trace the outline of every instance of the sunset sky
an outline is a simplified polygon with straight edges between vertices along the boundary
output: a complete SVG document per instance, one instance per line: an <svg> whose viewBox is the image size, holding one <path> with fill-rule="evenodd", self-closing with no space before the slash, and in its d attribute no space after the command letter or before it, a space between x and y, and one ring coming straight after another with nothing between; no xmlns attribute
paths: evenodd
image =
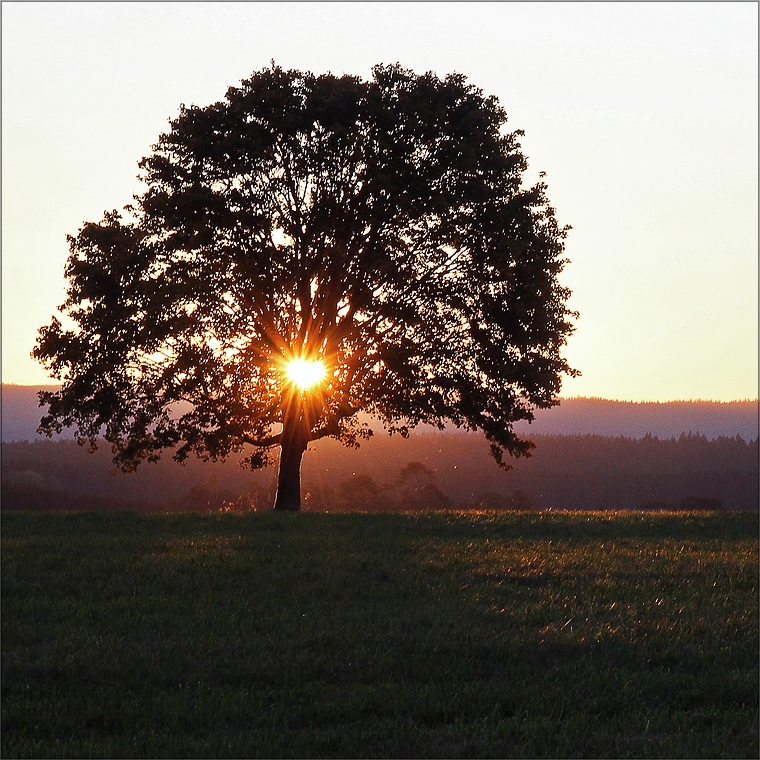
<svg viewBox="0 0 760 760"><path fill-rule="evenodd" d="M565 355L584 375L563 384L562 395L644 400L757 398L758 391L758 308L757 3L205 3L2 3L2 381L37 385L51 380L29 356L39 327L47 323L64 297L65 236L108 210L125 206L140 189L137 165L182 103L204 105L223 99L226 89L274 60L281 67L370 77L372 64L397 62L416 71L460 72L506 107L511 128L526 130L521 144L530 164L530 182L543 170L560 223L573 226L566 245L570 263L561 280L574 291L571 306L582 314Z"/></svg>

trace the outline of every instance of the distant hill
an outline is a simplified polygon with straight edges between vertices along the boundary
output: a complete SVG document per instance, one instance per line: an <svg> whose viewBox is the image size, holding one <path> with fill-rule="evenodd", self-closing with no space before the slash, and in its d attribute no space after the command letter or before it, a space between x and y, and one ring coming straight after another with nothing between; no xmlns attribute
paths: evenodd
<svg viewBox="0 0 760 760"><path fill-rule="evenodd" d="M515 429L523 435L595 435L619 437L641 438L648 434L664 439L677 437L682 433L700 433L710 440L723 436L740 436L748 441L758 437L758 400L751 400L727 402L691 401L633 403L593 398L573 398L563 400L560 406L538 412L533 424L519 423ZM37 391L55 389L55 386L23 386L2 384L2 442L42 439L35 433L42 411L37 404ZM59 438L73 438L68 431Z"/></svg>
<svg viewBox="0 0 760 760"><path fill-rule="evenodd" d="M44 440L44 436L37 435L36 430L44 410L38 406L37 392L44 390L50 391L55 390L59 387L54 385L38 386L29 386L6 384L2 384L2 391L0 424L2 428L2 442ZM57 437L59 439L73 439L73 434L68 433Z"/></svg>
<svg viewBox="0 0 760 760"><path fill-rule="evenodd" d="M648 434L664 439L677 437L682 433L700 433L710 440L723 436L731 437L738 435L748 441L759 437L758 400L724 402L698 401L649 402L626 402L592 398L572 398L563 400L559 407L538 412L533 424L518 424L515 429L524 435L566 435L589 434L605 436L639 438Z"/></svg>

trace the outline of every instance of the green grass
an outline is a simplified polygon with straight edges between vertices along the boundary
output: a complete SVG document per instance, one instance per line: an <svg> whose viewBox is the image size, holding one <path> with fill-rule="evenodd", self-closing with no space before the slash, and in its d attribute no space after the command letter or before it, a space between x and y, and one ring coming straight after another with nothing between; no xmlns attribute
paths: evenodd
<svg viewBox="0 0 760 760"><path fill-rule="evenodd" d="M752 514L532 513L490 514L316 514L182 515L7 513L2 516L2 757L758 757L758 518Z"/></svg>

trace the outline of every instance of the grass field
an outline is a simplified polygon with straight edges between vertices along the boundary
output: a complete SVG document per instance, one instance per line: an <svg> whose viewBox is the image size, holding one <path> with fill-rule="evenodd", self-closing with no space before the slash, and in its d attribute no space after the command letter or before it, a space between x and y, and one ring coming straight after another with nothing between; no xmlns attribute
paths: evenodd
<svg viewBox="0 0 760 760"><path fill-rule="evenodd" d="M150 515L119 513L3 513L2 518L2 757L758 757L758 519L755 513L547 513Z"/></svg>

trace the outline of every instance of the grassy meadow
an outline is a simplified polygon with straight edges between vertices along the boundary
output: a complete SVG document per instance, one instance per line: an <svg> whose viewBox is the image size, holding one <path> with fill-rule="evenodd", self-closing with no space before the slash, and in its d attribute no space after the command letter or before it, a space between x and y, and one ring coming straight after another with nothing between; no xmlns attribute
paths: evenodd
<svg viewBox="0 0 760 760"><path fill-rule="evenodd" d="M247 514L26 513L2 514L2 757L758 757L758 516L750 513L617 513Z"/></svg>

